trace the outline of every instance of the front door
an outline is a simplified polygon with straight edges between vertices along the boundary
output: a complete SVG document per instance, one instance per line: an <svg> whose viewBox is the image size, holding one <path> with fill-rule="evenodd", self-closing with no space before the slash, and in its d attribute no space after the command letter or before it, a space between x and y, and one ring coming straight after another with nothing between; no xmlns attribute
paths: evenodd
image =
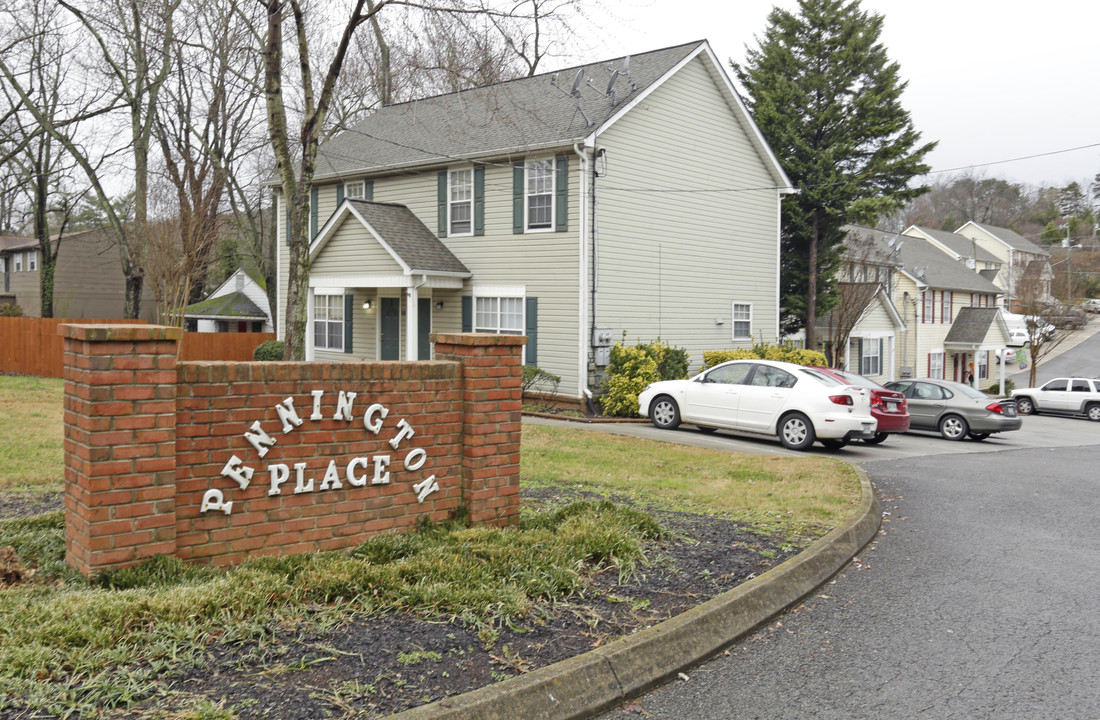
<svg viewBox="0 0 1100 720"><path fill-rule="evenodd" d="M431 360L431 349L429 337L431 330L431 300L427 298L418 298L418 360Z"/></svg>
<svg viewBox="0 0 1100 720"><path fill-rule="evenodd" d="M401 302L400 298L389 298L383 297L380 301L380 360L399 360L401 344L401 315L400 310Z"/></svg>

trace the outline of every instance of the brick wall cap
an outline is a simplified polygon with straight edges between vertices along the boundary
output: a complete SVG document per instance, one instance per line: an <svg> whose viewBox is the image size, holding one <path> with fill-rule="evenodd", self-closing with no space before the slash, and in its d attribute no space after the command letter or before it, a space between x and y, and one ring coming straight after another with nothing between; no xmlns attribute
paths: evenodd
<svg viewBox="0 0 1100 720"><path fill-rule="evenodd" d="M58 326L58 333L67 339L92 342L127 341L151 341L168 340L181 341L183 333L183 328L154 325L132 325L88 324L63 324Z"/></svg>
<svg viewBox="0 0 1100 720"><path fill-rule="evenodd" d="M434 333L429 336L430 342L437 343L466 346L518 346L527 344L527 337L523 335L491 334L487 333L463 333L459 334L449 333Z"/></svg>

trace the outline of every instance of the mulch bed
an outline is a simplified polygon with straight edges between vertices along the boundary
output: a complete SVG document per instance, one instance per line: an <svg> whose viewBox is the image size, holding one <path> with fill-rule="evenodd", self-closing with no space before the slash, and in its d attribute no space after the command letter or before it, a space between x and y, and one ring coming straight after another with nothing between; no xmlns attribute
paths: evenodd
<svg viewBox="0 0 1100 720"><path fill-rule="evenodd" d="M784 537L758 537L737 523L698 514L650 511L669 532L666 538L651 544L647 551L650 563L627 578L610 569L595 574L584 594L541 607L537 617L516 618L500 627L492 640L455 620L398 615L358 619L322 633L274 628L265 641L234 645L210 644L202 668L181 666L162 677L159 684L163 694L123 713L130 717L185 717L200 699L223 705L228 717L296 719L334 717L380 717L477 688L580 654L624 635L670 618L782 562L795 552ZM0 518L59 508L59 498L25 502L0 497ZM525 502L536 504L576 499L545 491L525 494ZM0 718L33 717L15 707L0 712Z"/></svg>

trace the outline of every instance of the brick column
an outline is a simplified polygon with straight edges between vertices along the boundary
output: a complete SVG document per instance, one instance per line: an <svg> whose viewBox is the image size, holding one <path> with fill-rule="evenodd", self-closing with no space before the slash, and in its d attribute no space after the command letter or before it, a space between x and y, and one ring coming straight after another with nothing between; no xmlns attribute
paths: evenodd
<svg viewBox="0 0 1100 720"><path fill-rule="evenodd" d="M183 335L180 328L137 325L71 325L59 326L65 348L65 458L66 562L87 576L108 569L133 565L158 554L176 554L175 486L176 384L177 345Z"/></svg>
<svg viewBox="0 0 1100 720"><path fill-rule="evenodd" d="M519 479L522 389L522 346L527 343L525 336L485 334L434 334L431 338L435 345L435 359L460 362L463 368L463 435L462 502L468 510L470 522L477 524L511 525L519 522Z"/></svg>

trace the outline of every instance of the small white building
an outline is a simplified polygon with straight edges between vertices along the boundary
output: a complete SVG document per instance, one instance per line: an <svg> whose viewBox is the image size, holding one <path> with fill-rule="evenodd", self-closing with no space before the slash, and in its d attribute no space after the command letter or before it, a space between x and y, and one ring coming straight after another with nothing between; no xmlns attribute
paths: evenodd
<svg viewBox="0 0 1100 720"><path fill-rule="evenodd" d="M185 325L188 330L206 333L221 332L241 333L248 332L274 332L269 302L263 279L250 274L243 269L238 269L207 297L201 301L185 308Z"/></svg>

